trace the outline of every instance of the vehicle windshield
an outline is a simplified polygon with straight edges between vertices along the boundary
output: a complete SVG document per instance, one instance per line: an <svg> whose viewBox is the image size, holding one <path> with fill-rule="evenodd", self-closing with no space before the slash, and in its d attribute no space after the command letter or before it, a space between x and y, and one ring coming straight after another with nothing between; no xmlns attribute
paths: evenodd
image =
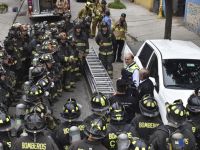
<svg viewBox="0 0 200 150"><path fill-rule="evenodd" d="M200 60L182 59L167 59L163 60L163 70L164 86L167 88L190 89L194 89L200 86Z"/></svg>

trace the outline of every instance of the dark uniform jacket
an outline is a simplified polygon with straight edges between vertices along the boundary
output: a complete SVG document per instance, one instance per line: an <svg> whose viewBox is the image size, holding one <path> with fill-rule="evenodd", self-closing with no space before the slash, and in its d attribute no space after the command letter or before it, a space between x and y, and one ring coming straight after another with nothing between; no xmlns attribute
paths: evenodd
<svg viewBox="0 0 200 150"><path fill-rule="evenodd" d="M144 115L138 114L132 121L131 123L133 127L134 131L133 130L133 135L134 137L138 137L144 140L146 144L147 143L149 142L150 135L151 136L157 128L159 126L163 124L161 119L160 116L156 117L151 117L153 118L142 116Z"/></svg>
<svg viewBox="0 0 200 150"><path fill-rule="evenodd" d="M154 86L151 80L149 79L147 79L145 80L139 84L138 90L139 92L139 97L141 100L143 96L147 94L151 94L149 95L154 96L153 92L154 90Z"/></svg>
<svg viewBox="0 0 200 150"><path fill-rule="evenodd" d="M30 134L27 136L21 137L17 139L14 142L11 148L11 150L37 150L35 149L40 150L59 150L53 139L49 136L45 136L45 135L41 133L37 133L36 137L36 141L34 141L34 136L31 134Z"/></svg>
<svg viewBox="0 0 200 150"><path fill-rule="evenodd" d="M100 141L88 141L86 138L78 142L76 142L70 146L70 150L107 150L101 143Z"/></svg>
<svg viewBox="0 0 200 150"><path fill-rule="evenodd" d="M184 124L185 128L190 130L194 135L197 143L198 149L200 149L200 118L199 120L200 116L198 115L194 116L190 116L189 119L190 120L187 120Z"/></svg>
<svg viewBox="0 0 200 150"><path fill-rule="evenodd" d="M184 150L195 150L196 146L196 143L195 138L191 131L187 129L183 126L178 127L180 128L175 128L167 125L163 125L163 126L158 127L156 131L154 133L150 138L150 142L154 149L155 150L168 150L168 146L167 139L170 139L171 135L179 129L182 134L183 134L184 138Z"/></svg>
<svg viewBox="0 0 200 150"><path fill-rule="evenodd" d="M86 136L85 135L83 132L85 127L82 121L73 121L71 122L65 122L61 124L55 132L53 136L53 137L55 140L60 150L64 150L69 149L70 143L71 145L70 140L69 132L70 128L70 127L75 126L77 126L80 130L81 135L81 139L82 139Z"/></svg>
<svg viewBox="0 0 200 150"><path fill-rule="evenodd" d="M130 121L134 118L135 114L135 112L137 112L139 106L138 105L138 100L134 97L124 94L115 94L115 95L109 98L110 103L111 105L116 102L120 103L124 108L125 110L125 114L124 116L126 121L130 123Z"/></svg>
<svg viewBox="0 0 200 150"><path fill-rule="evenodd" d="M113 54L113 46L116 42L116 40L114 34L112 32L108 31L104 36L101 31L99 32L98 33L95 39L97 44L99 45L99 53L103 55L108 55Z"/></svg>
<svg viewBox="0 0 200 150"><path fill-rule="evenodd" d="M11 146L12 141L11 136L9 132L5 131L6 132L0 132L0 143L2 143L4 148L3 150L8 150L12 147Z"/></svg>
<svg viewBox="0 0 200 150"><path fill-rule="evenodd" d="M103 146L104 144L106 148L110 150L117 150L117 145L118 135L122 134L120 133L125 133L127 134L129 139L131 139L133 134L133 132L131 124L126 124L126 122L123 122L113 123L111 119L111 123L108 126L108 135L102 140Z"/></svg>

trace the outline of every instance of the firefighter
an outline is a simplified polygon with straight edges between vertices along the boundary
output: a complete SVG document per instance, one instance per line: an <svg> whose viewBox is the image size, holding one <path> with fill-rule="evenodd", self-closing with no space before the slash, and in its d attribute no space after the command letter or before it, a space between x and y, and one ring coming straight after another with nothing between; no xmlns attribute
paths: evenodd
<svg viewBox="0 0 200 150"><path fill-rule="evenodd" d="M12 136L11 130L14 128L14 120L12 119L11 118L8 114L5 114L7 113L1 110L0 113L0 136L1 134L0 138L0 142L3 146L3 150L9 150L11 147L11 142L13 137Z"/></svg>
<svg viewBox="0 0 200 150"><path fill-rule="evenodd" d="M110 124L108 126L108 135L104 138L103 143L105 145L107 149L112 150L116 150L117 148L117 144L118 136L123 133L127 134L128 138L127 140L130 141L128 140L132 139L133 131L132 133L132 128L131 124L127 124L125 118L124 119L125 114L124 113L124 109L122 105L116 102L117 103L113 103L110 108ZM129 145L128 144L126 148L128 149Z"/></svg>
<svg viewBox="0 0 200 150"><path fill-rule="evenodd" d="M57 98L58 94L61 95L62 90L62 86L60 80L61 74L59 69L57 65L56 65L52 55L49 53L45 53L47 54L42 54L40 58L39 57L39 62L45 65L44 67L46 68L48 72L48 76L43 77L43 79L45 78L48 79L48 83L50 86L48 87L50 91L51 95L52 93L52 98L55 99ZM51 84L54 84L55 82L55 86Z"/></svg>
<svg viewBox="0 0 200 150"><path fill-rule="evenodd" d="M78 118L80 117L81 113L81 109L79 105L77 103L75 99L71 98L69 98L64 105L63 110L63 111L61 114L61 116L64 120L58 127L53 136L56 142L59 147L60 150L68 150L70 145L72 141L71 140L75 138L73 137L71 137L70 129L73 125L74 126L78 127L79 131L79 133L77 130L77 135L75 133L74 136L77 136L79 135L82 140L84 136L84 134L83 132L85 127L82 121L79 121Z"/></svg>
<svg viewBox="0 0 200 150"><path fill-rule="evenodd" d="M119 21L118 21L114 24L112 29L114 34L116 37L116 45L114 47L114 61L119 62L124 62L121 60L122 52L126 38L127 26L126 19L125 21L126 15L125 13L122 13L120 18Z"/></svg>
<svg viewBox="0 0 200 150"><path fill-rule="evenodd" d="M113 60L113 46L115 43L115 38L114 34L110 31L108 26L107 23L103 22L101 23L101 27L95 39L97 44L99 45L99 58L107 71L111 78L113 77L113 68L112 64Z"/></svg>
<svg viewBox="0 0 200 150"><path fill-rule="evenodd" d="M0 61L1 65L0 66L3 72L5 72L8 84L13 88L15 88L16 82L16 78L15 74L10 68L12 64L12 58L10 58L5 50L3 49L4 50L0 50Z"/></svg>
<svg viewBox="0 0 200 150"><path fill-rule="evenodd" d="M108 125L110 121L109 111L110 103L108 99L107 99L105 95L100 92L95 92L95 94L94 92L90 101L91 111L92 109L93 114L92 114L85 118L85 122L87 120L91 120L98 117L103 117L107 122Z"/></svg>
<svg viewBox="0 0 200 150"><path fill-rule="evenodd" d="M89 150L93 149L98 150L108 150L101 144L100 140L102 140L107 134L106 120L100 117L99 117L88 120L86 120L84 121L85 127L84 132L87 137L80 141L76 142L71 145L69 149L72 150Z"/></svg>
<svg viewBox="0 0 200 150"><path fill-rule="evenodd" d="M126 81L122 79L118 79L116 82L116 85L117 91L114 95L109 98L109 100L111 104L111 105L116 102L120 103L124 107L125 111L124 119L125 119L127 123L130 123L133 118L134 118L135 114L135 112L138 112L139 102L138 104L138 99L136 99L136 98L132 96L126 95L126 90L127 86Z"/></svg>
<svg viewBox="0 0 200 150"><path fill-rule="evenodd" d="M56 1L57 13L61 15L62 15L66 12L68 12L69 8L69 4L67 0L58 0Z"/></svg>
<svg viewBox="0 0 200 150"><path fill-rule="evenodd" d="M7 110L10 106L13 101L14 103L14 96L13 94L14 90L11 86L7 81L7 78L5 70L4 71L2 67L0 70L0 103L4 104L6 107Z"/></svg>
<svg viewBox="0 0 200 150"><path fill-rule="evenodd" d="M72 88L75 84L74 80L71 79L73 79L72 76L73 71L72 69L74 65L74 53L71 46L67 41L67 34L65 32L61 32L59 35L60 39L59 48L59 55L61 63L61 64L63 67L63 80L62 78L63 88L67 91L72 91Z"/></svg>
<svg viewBox="0 0 200 150"><path fill-rule="evenodd" d="M186 128L190 129L193 133L196 139L197 144L197 148L200 149L200 122L199 118L200 114L200 101L199 88L197 88L193 94L188 98L188 102L186 108L188 110L189 114L187 122L185 124Z"/></svg>
<svg viewBox="0 0 200 150"><path fill-rule="evenodd" d="M102 20L103 16L103 9L101 3L100 4L99 0L95 0L95 2L93 6L93 13L94 15L92 19L92 26L91 31L92 29L91 34L92 35L90 36L95 37L96 33L96 30L98 23L99 25Z"/></svg>
<svg viewBox="0 0 200 150"><path fill-rule="evenodd" d="M110 106L110 102L109 101L106 97L105 95L100 92L95 92L92 97L90 103L92 112L95 113L92 115L97 116L105 116L108 112Z"/></svg>
<svg viewBox="0 0 200 150"><path fill-rule="evenodd" d="M127 95L131 95L138 98L139 94L138 93L137 88L139 85L139 68L137 64L136 64L134 60L134 55L132 53L129 53L125 54L125 62L126 66L122 69L121 73L122 77L122 79L126 80L128 87L126 93Z"/></svg>
<svg viewBox="0 0 200 150"><path fill-rule="evenodd" d="M159 126L163 124L159 113L159 109L157 103L155 99L149 95L145 95L139 102L139 106L141 114L136 115L136 117L132 120L131 124L133 125L134 133L133 137L138 137L145 141L146 145L147 144L149 143L149 139L150 137L154 132L157 128Z"/></svg>
<svg viewBox="0 0 200 150"><path fill-rule="evenodd" d="M189 129L185 128L184 123L186 120L187 111L183 105L183 104L182 100L175 100L172 104L166 103L166 107L168 124L167 125L163 125L157 128L157 129L150 138L151 148L155 150L161 150L159 149L166 150L171 149L176 150L185 149L183 150L188 150L195 149L196 147L196 142L192 132Z"/></svg>
<svg viewBox="0 0 200 150"><path fill-rule="evenodd" d="M82 28L80 23L76 23L76 26L75 24L72 38L73 47L75 48L75 53L76 59L77 61L75 69L74 67L75 71L75 74L78 80L79 79L80 79L82 66L85 61L85 59L87 55L89 52L89 44L87 35L82 31Z"/></svg>
<svg viewBox="0 0 200 150"><path fill-rule="evenodd" d="M92 3L88 2L86 2L85 7L79 11L78 16L78 18L84 21L85 32L87 35L89 37L91 33L90 29L92 18Z"/></svg>
<svg viewBox="0 0 200 150"><path fill-rule="evenodd" d="M54 141L51 136L47 135L45 135L45 131L46 125L44 119L38 113L34 112L35 113L28 114L25 116L25 120L24 127L25 129L23 133L26 133L26 136L25 134L18 138L12 143L14 143L11 148L11 150L16 150L16 149L20 150L25 149L35 149L54 150L59 150L59 149Z"/></svg>

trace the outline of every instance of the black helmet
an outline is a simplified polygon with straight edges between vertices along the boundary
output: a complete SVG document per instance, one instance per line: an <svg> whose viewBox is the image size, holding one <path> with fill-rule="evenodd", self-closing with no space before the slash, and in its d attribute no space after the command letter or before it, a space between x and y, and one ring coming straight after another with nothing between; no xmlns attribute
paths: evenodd
<svg viewBox="0 0 200 150"><path fill-rule="evenodd" d="M85 130L84 128L84 133L89 137L91 134L92 136L92 138L95 139L100 139L104 138L107 134L107 130L106 121L104 117L98 117L91 120L92 119L86 119L84 122Z"/></svg>
<svg viewBox="0 0 200 150"><path fill-rule="evenodd" d="M42 131L46 128L46 124L44 118L41 117L41 115L35 112L33 113L27 114L25 117L25 121L24 126L26 131L33 133L37 133Z"/></svg>
<svg viewBox="0 0 200 150"><path fill-rule="evenodd" d="M126 14L124 13L122 13L121 16L122 17L126 18Z"/></svg>
<svg viewBox="0 0 200 150"><path fill-rule="evenodd" d="M108 110L110 106L110 102L109 101L102 93L98 92L97 92L95 93L94 93L91 99L91 100L90 104L91 102L92 111L97 112L102 112Z"/></svg>
<svg viewBox="0 0 200 150"><path fill-rule="evenodd" d="M101 28L107 27L108 29L108 24L107 23L103 21L101 24Z"/></svg>
<svg viewBox="0 0 200 150"><path fill-rule="evenodd" d="M46 76L44 77L39 80L38 81L36 84L37 85L39 85L42 89L46 91L47 89L48 91L51 85L51 82L49 78Z"/></svg>
<svg viewBox="0 0 200 150"><path fill-rule="evenodd" d="M131 144L130 145L129 150L148 150L148 146L146 144L142 139L135 137L134 136L131 140Z"/></svg>
<svg viewBox="0 0 200 150"><path fill-rule="evenodd" d="M31 72L31 76L34 78L39 78L43 76L47 73L45 68L40 66L37 66L33 68Z"/></svg>
<svg viewBox="0 0 200 150"><path fill-rule="evenodd" d="M142 99L142 100L139 101L139 107L142 115L149 117L155 117L159 115L159 109L157 103L157 102L154 98L149 95L144 95Z"/></svg>
<svg viewBox="0 0 200 150"><path fill-rule="evenodd" d="M183 104L182 100L178 99L180 100L176 100L171 104L168 103L168 102L164 105L166 105L167 115L167 120L172 123L176 125L181 125L186 119L187 113L186 109L183 105Z"/></svg>
<svg viewBox="0 0 200 150"><path fill-rule="evenodd" d="M5 114L7 113L3 111L0 111L0 132L9 131L13 128L14 124L14 122L9 115Z"/></svg>
<svg viewBox="0 0 200 150"><path fill-rule="evenodd" d="M81 22L79 20L77 23L76 21L74 28L77 29L81 29L82 27Z"/></svg>
<svg viewBox="0 0 200 150"><path fill-rule="evenodd" d="M54 63L55 62L52 55L49 53L44 53L46 54L42 54L39 60L41 64L42 63Z"/></svg>
<svg viewBox="0 0 200 150"><path fill-rule="evenodd" d="M81 114L80 108L77 103L75 99L71 98L69 98L65 104L63 108L63 113L61 113L61 116L66 119L71 120L78 118Z"/></svg>
<svg viewBox="0 0 200 150"><path fill-rule="evenodd" d="M106 5L107 4L106 0L102 0L101 3L101 4Z"/></svg>
<svg viewBox="0 0 200 150"><path fill-rule="evenodd" d="M24 100L27 102L34 103L38 102L38 99L42 97L44 94L44 92L42 88L40 88L42 87L38 85L35 85L31 86L28 92L28 93L27 97L28 95L27 100Z"/></svg>
<svg viewBox="0 0 200 150"><path fill-rule="evenodd" d="M113 103L110 108L110 117L111 115L110 119L114 121L120 121L124 120L124 109L122 105L117 102L115 103Z"/></svg>
<svg viewBox="0 0 200 150"><path fill-rule="evenodd" d="M199 88L195 90L195 94L192 94L188 99L188 103L186 107L187 109L188 110L193 113L200 113L200 95L198 94L199 92Z"/></svg>
<svg viewBox="0 0 200 150"><path fill-rule="evenodd" d="M47 107L42 103L37 103L37 104L31 107L27 110L29 114L36 113L40 114L41 118L42 117L46 114L47 114Z"/></svg>

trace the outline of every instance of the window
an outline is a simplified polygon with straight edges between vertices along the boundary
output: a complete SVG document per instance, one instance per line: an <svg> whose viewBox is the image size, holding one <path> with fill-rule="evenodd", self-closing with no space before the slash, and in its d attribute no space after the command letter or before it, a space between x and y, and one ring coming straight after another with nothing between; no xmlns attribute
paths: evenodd
<svg viewBox="0 0 200 150"><path fill-rule="evenodd" d="M158 80L158 60L156 54L154 53L151 59L148 69L150 72L150 76L155 78L155 80Z"/></svg>
<svg viewBox="0 0 200 150"><path fill-rule="evenodd" d="M155 88L158 93L159 89L159 82L158 67L158 60L156 54L154 53L151 59L149 64L148 69L150 73L150 77L153 77L155 80L156 84Z"/></svg>
<svg viewBox="0 0 200 150"><path fill-rule="evenodd" d="M167 88L190 89L194 89L200 86L200 60L181 59L166 59L164 60L163 61L163 72L164 86Z"/></svg>
<svg viewBox="0 0 200 150"><path fill-rule="evenodd" d="M146 68L146 66L148 62L148 61L151 56L153 52L153 49L147 44L145 44L139 56L139 58L144 68Z"/></svg>

